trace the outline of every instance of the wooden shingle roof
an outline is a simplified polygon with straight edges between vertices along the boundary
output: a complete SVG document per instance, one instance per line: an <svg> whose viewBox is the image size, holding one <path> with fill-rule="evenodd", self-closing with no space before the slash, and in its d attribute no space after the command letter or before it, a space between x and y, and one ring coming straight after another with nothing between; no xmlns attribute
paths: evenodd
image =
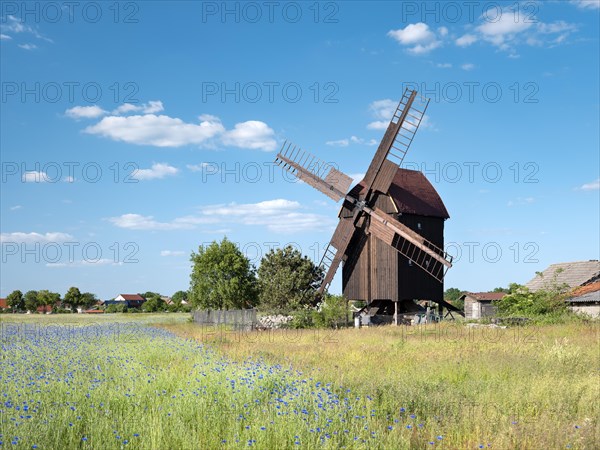
<svg viewBox="0 0 600 450"><path fill-rule="evenodd" d="M540 274L537 275L525 285L529 290L533 292L551 287L555 284L560 285L566 284L569 288L575 288L594 281L600 277L600 261L596 260L589 260L587 261L570 262L562 263L552 264Z"/></svg>
<svg viewBox="0 0 600 450"><path fill-rule="evenodd" d="M444 218L445 219L449 218L448 212L438 193L422 172L399 168L396 173L388 192L400 213ZM365 185L362 181L350 191L350 195L358 197L362 194L366 194L365 189Z"/></svg>

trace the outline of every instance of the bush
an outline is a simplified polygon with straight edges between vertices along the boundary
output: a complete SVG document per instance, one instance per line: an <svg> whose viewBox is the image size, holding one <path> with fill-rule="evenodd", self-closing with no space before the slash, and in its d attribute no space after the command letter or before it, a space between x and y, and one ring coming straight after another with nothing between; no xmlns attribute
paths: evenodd
<svg viewBox="0 0 600 450"><path fill-rule="evenodd" d="M126 305L118 304L112 304L108 306L107 306L105 310L106 313L127 313L128 309Z"/></svg>
<svg viewBox="0 0 600 450"><path fill-rule="evenodd" d="M314 327L313 315L315 311L311 308L305 308L292 313L293 318L291 322L287 326L287 328L298 329L310 328Z"/></svg>
<svg viewBox="0 0 600 450"><path fill-rule="evenodd" d="M347 301L342 295L327 295L320 304L318 309L314 313L313 318L315 326L323 328L338 328L341 326L346 326L348 319Z"/></svg>

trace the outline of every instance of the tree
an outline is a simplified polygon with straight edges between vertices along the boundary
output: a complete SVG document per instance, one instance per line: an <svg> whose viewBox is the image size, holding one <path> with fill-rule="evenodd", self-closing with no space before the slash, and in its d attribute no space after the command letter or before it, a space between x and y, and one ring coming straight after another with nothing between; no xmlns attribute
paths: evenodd
<svg viewBox="0 0 600 450"><path fill-rule="evenodd" d="M73 312L75 312L77 307L81 306L82 300L82 295L80 291L77 287L70 287L64 297L64 301L68 304Z"/></svg>
<svg viewBox="0 0 600 450"><path fill-rule="evenodd" d="M161 294L160 293L148 291L142 294L138 294L141 296L147 301L153 298L160 298L161 296Z"/></svg>
<svg viewBox="0 0 600 450"><path fill-rule="evenodd" d="M54 308L60 300L60 294L52 292L48 290L41 290L37 292L37 300L39 306L50 306Z"/></svg>
<svg viewBox="0 0 600 450"><path fill-rule="evenodd" d="M36 310L39 304L38 301L38 292L34 290L29 290L31 291L26 292L24 296L24 305L26 310L28 311L32 311L32 312Z"/></svg>
<svg viewBox="0 0 600 450"><path fill-rule="evenodd" d="M509 293L510 291L510 289L509 288L497 287L495 288L494 288L492 292L499 293Z"/></svg>
<svg viewBox="0 0 600 450"><path fill-rule="evenodd" d="M160 297L152 296L142 304L142 310L146 312L155 312L164 310L166 305L165 303Z"/></svg>
<svg viewBox="0 0 600 450"><path fill-rule="evenodd" d="M459 298L466 292L460 290L457 288L448 288L444 293L444 300L448 301L454 306L459 309L464 309L464 301Z"/></svg>
<svg viewBox="0 0 600 450"><path fill-rule="evenodd" d="M235 309L253 307L257 301L255 272L248 258L244 256L237 246L225 237L220 243L213 241L210 245L199 247L198 253L192 252L190 260L193 264L190 280L189 298L193 306L208 309Z"/></svg>
<svg viewBox="0 0 600 450"><path fill-rule="evenodd" d="M174 304L178 307L181 306L182 302L185 301L187 302L188 298L188 293L189 292L180 290L180 291L175 292L172 296L172 300Z"/></svg>
<svg viewBox="0 0 600 450"><path fill-rule="evenodd" d="M97 298L95 294L89 292L85 292L81 294L81 299L80 304L83 309L85 309L89 308L94 305L97 301Z"/></svg>
<svg viewBox="0 0 600 450"><path fill-rule="evenodd" d="M7 296L7 305L11 308L13 312L25 309L25 303L23 295L20 290L16 290L12 292Z"/></svg>
<svg viewBox="0 0 600 450"><path fill-rule="evenodd" d="M289 311L298 309L302 306L310 303L314 300L316 291L323 279L323 270L315 265L308 257L302 256L301 252L290 245L282 249L272 249L262 258L258 273L258 282L260 307L268 310Z"/></svg>

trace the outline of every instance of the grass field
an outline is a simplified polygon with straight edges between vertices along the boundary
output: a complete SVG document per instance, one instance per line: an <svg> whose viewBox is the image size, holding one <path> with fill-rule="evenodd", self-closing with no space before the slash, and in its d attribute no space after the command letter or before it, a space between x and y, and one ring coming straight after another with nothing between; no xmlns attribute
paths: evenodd
<svg viewBox="0 0 600 450"><path fill-rule="evenodd" d="M242 333L201 327L187 322L187 314L126 315L0 316L2 355L0 373L0 440L5 448L186 449L259 447L264 448L495 448L499 449L598 448L599 432L600 362L598 324L574 324L494 330L446 324L425 327L287 331Z"/></svg>

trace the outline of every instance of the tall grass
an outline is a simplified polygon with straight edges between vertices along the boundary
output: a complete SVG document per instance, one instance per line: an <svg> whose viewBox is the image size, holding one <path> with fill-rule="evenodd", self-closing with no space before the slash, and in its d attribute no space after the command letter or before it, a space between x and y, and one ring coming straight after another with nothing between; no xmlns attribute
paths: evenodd
<svg viewBox="0 0 600 450"><path fill-rule="evenodd" d="M600 353L597 322L576 322L566 324L501 328L467 327L464 323L431 325L416 327L388 327L336 330L282 330L258 333L238 333L186 324L167 327L175 332L213 345L230 358L240 360L251 355L282 364L347 387L360 394L373 396L375 409L380 413L394 415L403 407L409 418L411 413L428 429L434 429L443 436L445 448L477 448L481 445L503 448L597 448L599 444Z"/></svg>
<svg viewBox="0 0 600 450"><path fill-rule="evenodd" d="M2 317L0 324L1 365L0 370L0 440L6 448L91 449L197 449L254 447L267 449L292 448L480 448L598 448L599 359L597 326L577 324L495 330L446 325L406 328L389 327L355 330L300 330L242 333L187 324L187 316L163 315L115 315L112 320L78 316L48 317ZM162 322L161 329L147 325L151 321Z"/></svg>

